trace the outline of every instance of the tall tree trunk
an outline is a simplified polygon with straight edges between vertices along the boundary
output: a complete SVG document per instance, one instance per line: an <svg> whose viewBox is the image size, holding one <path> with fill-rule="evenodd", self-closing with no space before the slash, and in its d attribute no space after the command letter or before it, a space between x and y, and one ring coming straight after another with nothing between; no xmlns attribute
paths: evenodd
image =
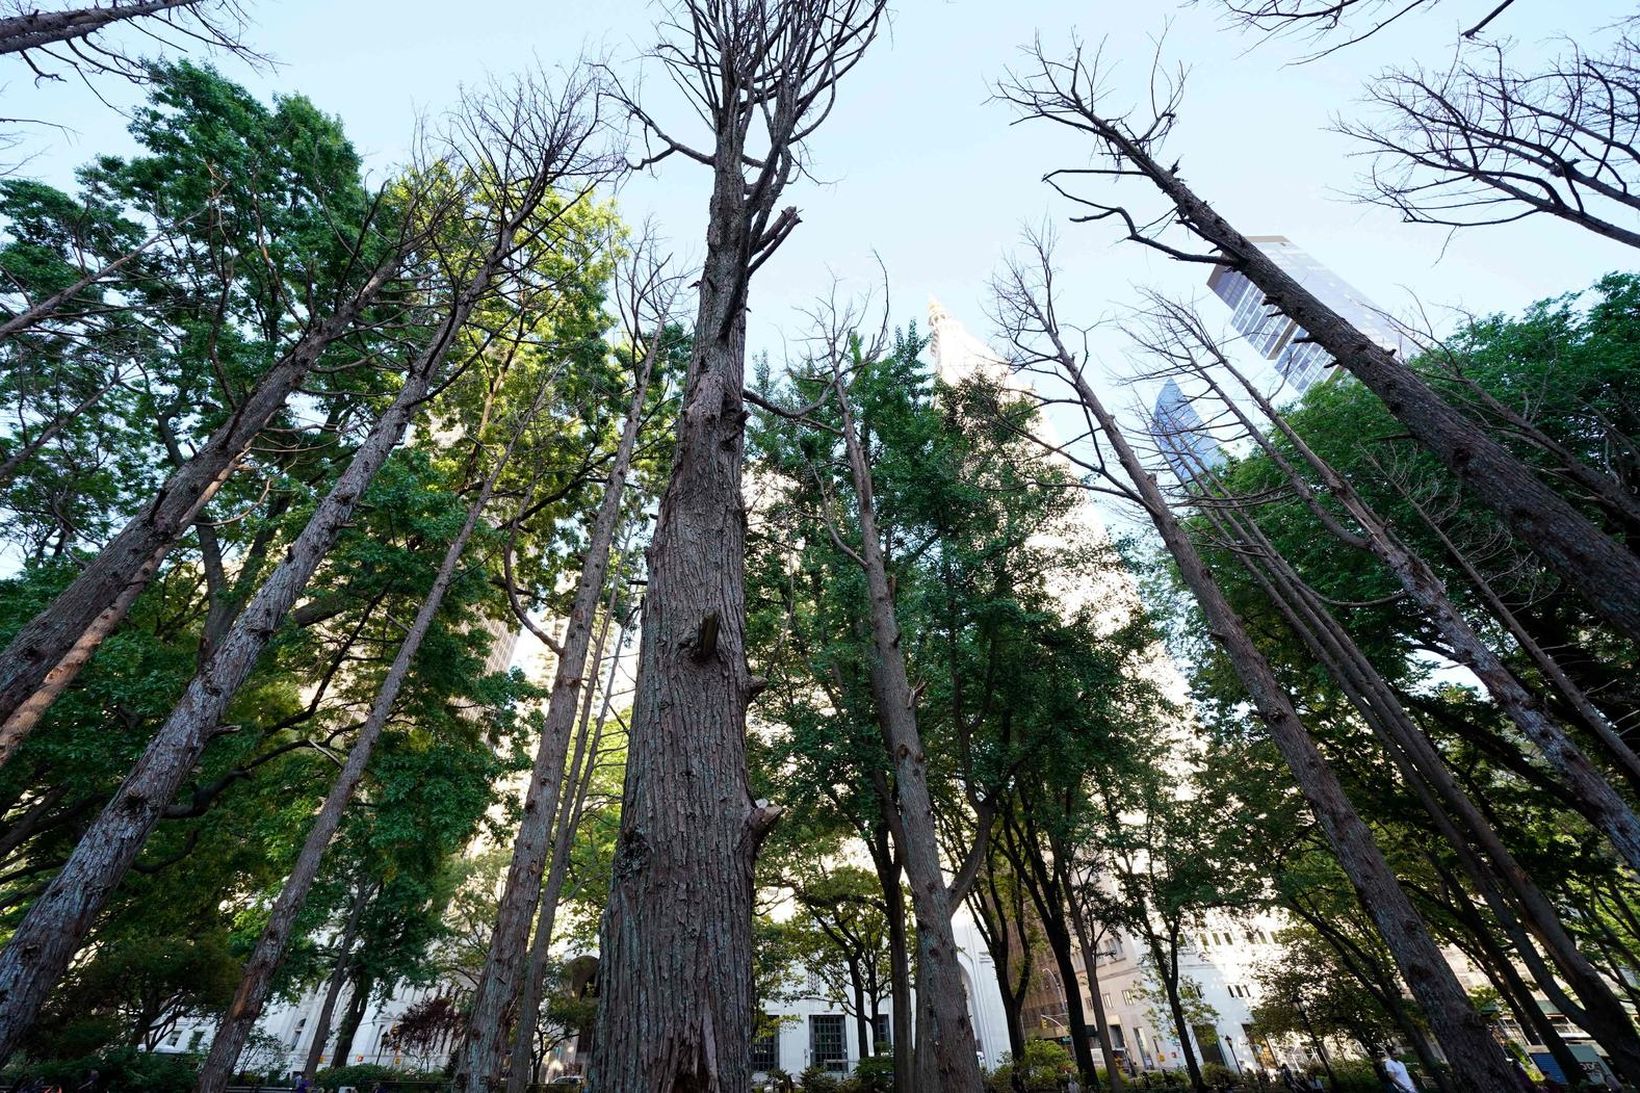
<svg viewBox="0 0 1640 1093"><path fill-rule="evenodd" d="M201 756L227 708L308 581L347 524L369 484L399 442L459 333L511 246L511 236L481 263L472 280L461 286L432 343L411 366L401 388L280 562L237 620L226 639L190 682L183 696L105 809L89 828L66 863L29 910L0 956L0 1061L8 1057L36 1017L48 991L59 980L115 888L135 860L147 836Z"/></svg>
<svg viewBox="0 0 1640 1093"><path fill-rule="evenodd" d="M917 1088L959 1091L981 1089L976 1045L951 922L953 906L941 863L924 753L916 720L916 695L909 680L888 572L876 520L874 492L869 466L839 369L832 376L855 494L861 548L856 557L866 576L872 650L869 676L875 711L894 767L898 822L893 827L909 881L918 942L918 1040L913 1057Z"/></svg>
<svg viewBox="0 0 1640 1093"><path fill-rule="evenodd" d="M1090 929L1086 914L1074 892L1067 891L1067 901L1070 917L1083 958L1084 970L1087 979L1091 1004L1095 1017L1102 1058L1112 1090L1120 1090L1124 1084L1110 1035L1098 973L1098 956L1095 937Z"/></svg>
<svg viewBox="0 0 1640 1093"><path fill-rule="evenodd" d="M580 704L597 607L604 591L609 556L625 500L625 485L634 452L648 387L665 331L654 331L634 380L634 388L603 496L593 523L560 649L536 758L486 960L475 987L457 1085L471 1093L483 1093L498 1080L506 1033L506 1013L516 1000L528 971L528 934L540 897L571 733ZM600 975L600 999L609 980Z"/></svg>
<svg viewBox="0 0 1640 1093"><path fill-rule="evenodd" d="M361 965L353 977L353 991L339 1027L331 1064L332 1068L351 1065L354 1061L350 1057L357 1033L369 1008L369 1000L374 987L374 977Z"/></svg>
<svg viewBox="0 0 1640 1093"><path fill-rule="evenodd" d="M352 949L363 913L369 902L372 886L365 886L355 898L338 945L338 953L312 1033L312 1037L301 1074L311 1083L318 1068L328 1039L336 1005L345 982Z"/></svg>
<svg viewBox="0 0 1640 1093"><path fill-rule="evenodd" d="M1003 92L1030 117L1056 121L1097 140L1119 173L1143 177L1172 204L1177 223L1219 251L1225 264L1239 271L1264 293L1265 303L1301 326L1310 338L1381 399L1387 410L1481 502L1494 510L1519 539L1621 633L1640 641L1640 558L1603 531L1470 418L1441 398L1418 374L1374 342L1281 267L1191 189L1177 172L1160 164L1152 154L1157 131L1167 129L1170 113L1141 135L1129 129L1124 119L1102 117L1095 102L1080 94L1081 80L1099 81L1079 57L1056 65L1038 51L1041 72L1032 80L1016 81ZM1129 219L1130 238L1149 243L1173 255L1198 260L1147 236ZM1105 208L1094 220L1127 210Z"/></svg>
<svg viewBox="0 0 1640 1093"><path fill-rule="evenodd" d="M910 955L904 892L901 881L902 869L891 844L889 815L893 808L885 779L875 779L874 796L884 819L874 827L870 845L874 864L884 896L884 909L890 961L891 1035L894 1061L895 1093L914 1093L913 1074L914 1025L912 1000Z"/></svg>
<svg viewBox="0 0 1640 1093"><path fill-rule="evenodd" d="M1524 921L1582 1001L1582 1011L1573 1017L1607 1049L1618 1071L1631 1081L1640 1080L1640 1038L1610 986L1581 952L1550 901L1508 849L1494 827L1458 785L1441 754L1411 720L1391 690L1347 632L1280 555L1251 518L1237 517L1227 509L1208 508L1209 516L1246 545L1236 554L1322 665L1332 674L1373 732L1382 740L1408 785L1447 840L1506 931ZM1551 995L1559 990L1552 973L1542 966L1529 938L1514 938L1518 950ZM1498 888L1501 881L1519 903L1519 919ZM1490 866L1480 861L1470 848L1472 844L1488 857Z"/></svg>
<svg viewBox="0 0 1640 1093"><path fill-rule="evenodd" d="M1388 567L1452 650L1455 659L1477 677L1500 708L1592 809L1591 819L1635 870L1640 872L1640 819L1569 736L1477 633L1449 597L1438 576L1422 557L1405 545L1347 481L1305 443L1261 393L1221 355L1220 361L1255 399L1265 415L1279 429L1363 531L1366 547ZM1223 391L1220 396L1264 450L1275 460L1317 515L1325 511L1308 493L1300 475ZM1625 768L1640 779L1640 762L1612 732L1608 745L1626 753Z"/></svg>
<svg viewBox="0 0 1640 1093"><path fill-rule="evenodd" d="M243 978L219 1026L198 1078L197 1093L224 1093L245 1043L262 1012L296 922L346 810L364 776L374 748L385 729L421 645L432 626L501 473L509 466L513 451L544 399L540 394L520 421L469 505L463 524L448 546L433 581L380 686L366 720L357 731L346 762L333 783L245 967Z"/></svg>
<svg viewBox="0 0 1640 1093"><path fill-rule="evenodd" d="M107 544L68 587L12 637L0 659L0 762L7 762L50 705L90 659L98 646L120 623L169 550L233 472L244 453L331 344L351 330L399 266L396 258L379 266L362 288L308 333L270 368L204 445L169 477L151 501Z"/></svg>
<svg viewBox="0 0 1640 1093"><path fill-rule="evenodd" d="M209 0L115 0L115 2L80 9L46 12L36 10L0 19L0 55L15 53L87 37L115 23L185 8L204 6Z"/></svg>
<svg viewBox="0 0 1640 1093"><path fill-rule="evenodd" d="M1065 998L1068 1028L1075 1060L1083 1081L1097 1088L1097 1076L1077 977L1072 943L1064 909L1065 893L1060 883L1057 860L1049 861L1053 851L1040 843L1041 836L1031 817L1005 814L1003 820L1006 847L1016 879L1030 894L1037 918L1059 974Z"/></svg>
<svg viewBox="0 0 1640 1093"><path fill-rule="evenodd" d="M1083 406L1096 420L1206 618L1210 633L1227 657L1287 763L1335 855L1392 954L1410 989L1423 1007L1439 1042L1454 1066L1456 1087L1476 1093L1508 1088L1514 1077L1501 1048L1494 1042L1389 865L1271 669L1167 505L1163 495L1088 382L1053 328L1056 355Z"/></svg>
<svg viewBox="0 0 1640 1093"><path fill-rule="evenodd" d="M506 1093L525 1093L533 1070L533 1034L538 1022L556 916L574 841L597 760L604 726L611 708L624 630L611 657L602 692L602 705L595 730L590 724L594 690L587 691L566 782L574 791L561 800L550 865L540 903L534 937L516 1011L514 1036L506 1078ZM616 595L613 589L591 658L593 666L602 664L606 640L614 615Z"/></svg>
<svg viewBox="0 0 1640 1093"><path fill-rule="evenodd" d="M1462 548L1452 541L1440 524L1413 496L1391 477L1391 481L1397 491L1441 544L1446 553L1461 570L1492 616L1502 623L1520 648L1526 653L1588 728L1605 746L1608 754L1630 780L1631 789L1640 790L1640 760L1605 711L1596 706L1586 689L1573 680L1560 663L1531 633Z"/></svg>

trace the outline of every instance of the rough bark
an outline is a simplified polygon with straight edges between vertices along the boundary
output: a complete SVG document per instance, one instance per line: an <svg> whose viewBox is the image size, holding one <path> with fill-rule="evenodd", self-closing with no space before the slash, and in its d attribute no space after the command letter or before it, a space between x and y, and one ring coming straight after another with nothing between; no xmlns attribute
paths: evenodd
<svg viewBox="0 0 1640 1093"><path fill-rule="evenodd" d="M1508 1088L1514 1077L1503 1053L1472 1006L1428 930L1298 714L1294 706L1165 501L1159 489L1067 350L1055 348L1078 398L1098 424L1206 618L1213 639L1224 652L1292 772L1337 859L1394 958L1405 981L1422 1006L1438 1041L1453 1065L1455 1087L1475 1093Z"/></svg>
<svg viewBox="0 0 1640 1093"><path fill-rule="evenodd" d="M482 1093L498 1080L506 1034L506 1013L518 996L527 972L529 931L538 907L572 729L580 706L597 607L604 592L609 556L625 500L625 485L634 452L650 378L660 349L661 330L654 332L640 366L605 490L595 517L561 643L537 753L486 960L475 987L458 1073L458 1086L473 1093Z"/></svg>
<svg viewBox="0 0 1640 1093"><path fill-rule="evenodd" d="M1324 487L1360 526L1366 547L1382 561L1444 639L1457 662L1471 671L1482 683L1493 700L1587 804L1590 818L1635 871L1640 872L1640 819L1548 711L1481 638L1447 594L1438 576L1423 558L1403 542L1367 502L1324 459L1314 452L1256 388L1228 360L1220 360L1257 402L1263 412L1323 482ZM1258 443L1278 462L1298 489L1308 492L1301 479L1254 423L1246 418L1228 395L1222 399ZM1306 498L1315 512L1323 511L1313 498Z"/></svg>
<svg viewBox="0 0 1640 1093"><path fill-rule="evenodd" d="M198 1093L224 1093L248 1038L262 1012L299 914L316 879L325 854L364 775L375 746L385 730L415 658L438 613L502 471L508 466L515 446L529 422L521 421L470 503L462 526L449 544L432 583L381 684L364 723L357 730L347 758L330 789L253 950L236 993L222 1019L198 1077Z"/></svg>
<svg viewBox="0 0 1640 1093"><path fill-rule="evenodd" d="M751 915L754 859L779 811L751 800L745 763L745 715L756 688L745 658L743 449L746 313L751 278L799 222L795 208L774 214L783 188L799 174L804 141L824 122L841 81L874 39L885 0L684 0L675 23L683 36L658 54L676 81L688 86L710 130L711 145L704 153L668 138L630 96L625 105L663 149L713 170L693 346L685 382L675 458L652 538L622 808L609 900L602 922L597 1036L588 1078L592 1087L633 1093L746 1093L754 1012ZM750 150L746 141L755 124L765 146Z"/></svg>
<svg viewBox="0 0 1640 1093"><path fill-rule="evenodd" d="M87 37L113 24L132 19L156 15L179 9L205 6L209 0L126 0L105 5L54 12L30 11L0 20L0 56Z"/></svg>
<svg viewBox="0 0 1640 1093"><path fill-rule="evenodd" d="M575 837L598 758L603 729L610 712L620 657L619 638L602 689L602 706L594 729L590 723L594 692L588 688L566 781L575 791L561 802L549 869L540 901L534 935L514 1019L515 1032L506 1079L506 1093L526 1093L533 1071L533 1034L538 1022L558 904L561 897ZM615 595L613 590L590 661L594 666L602 663L615 607Z"/></svg>
<svg viewBox="0 0 1640 1093"><path fill-rule="evenodd" d="M1381 399L1388 411L1476 498L1493 510L1511 531L1619 632L1640 641L1640 558L1600 529L1474 421L1441 398L1418 374L1371 340L1263 252L1151 153L1172 122L1169 109L1143 134L1133 132L1125 120L1103 117L1081 88L1099 83L1080 58L1057 64L1038 54L1042 69L1030 82L1014 81L1002 93L1030 116L1051 119L1091 135L1115 163L1115 173L1144 178L1170 202L1178 224L1218 250L1223 263L1237 269L1264 293L1266 305L1298 323L1309 337ZM1133 239L1190 261L1206 258L1177 251L1142 232L1127 210L1077 199L1096 208L1093 219L1122 214Z"/></svg>
<svg viewBox="0 0 1640 1093"><path fill-rule="evenodd" d="M63 975L107 901L136 858L149 834L202 754L228 706L310 578L346 526L367 487L401 439L466 320L483 295L508 248L496 248L460 288L430 346L412 363L402 386L285 555L244 610L221 645L196 674L172 712L103 811L86 832L65 865L31 907L0 957L0 1061L9 1056L37 1015L47 993Z"/></svg>
<svg viewBox="0 0 1640 1093"><path fill-rule="evenodd" d="M913 1064L917 1089L978 1090L982 1087L976 1045L951 922L953 899L941 864L931 796L927 783L926 761L916 719L916 695L909 679L887 566L877 525L873 483L868 462L839 371L833 378L855 497L860 546L856 558L866 576L872 649L869 677L877 719L895 771L895 793L899 822L893 827L910 886L912 907L917 926L918 964L917 1017L919 1033Z"/></svg>
<svg viewBox="0 0 1640 1093"><path fill-rule="evenodd" d="M874 795L885 818L874 828L870 845L873 861L884 896L884 910L890 962L891 1032L895 1073L895 1093L915 1093L912 1083L914 1038L913 1029L910 955L901 863L893 850L887 814L894 806L886 794L886 778L874 786Z"/></svg>
<svg viewBox="0 0 1640 1093"><path fill-rule="evenodd" d="M397 269L397 258L378 267L362 288L308 333L269 369L204 445L170 476L152 500L115 536L55 600L14 635L0 659L0 765L8 761L42 715L124 617L169 550L232 473L251 444L330 345L351 330Z"/></svg>
<svg viewBox="0 0 1640 1093"><path fill-rule="evenodd" d="M1457 783L1443 757L1416 726L1350 636L1301 581L1250 521L1241 521L1237 529L1266 569L1260 574L1253 553L1240 556L1295 631L1338 682L1373 731L1382 739L1406 781L1439 831L1457 853L1461 863L1533 972L1551 996L1560 993L1553 974L1543 966L1530 940L1520 935L1520 922L1529 928L1582 1001L1582 1010L1572 1017L1608 1049L1617 1070L1631 1081L1640 1071L1640 1039L1610 986L1581 953L1554 906L1504 844L1497 831ZM1505 886L1519 904L1519 918L1498 889ZM1487 864L1477 858L1470 844L1486 856ZM1225 523L1237 525L1224 513Z"/></svg>

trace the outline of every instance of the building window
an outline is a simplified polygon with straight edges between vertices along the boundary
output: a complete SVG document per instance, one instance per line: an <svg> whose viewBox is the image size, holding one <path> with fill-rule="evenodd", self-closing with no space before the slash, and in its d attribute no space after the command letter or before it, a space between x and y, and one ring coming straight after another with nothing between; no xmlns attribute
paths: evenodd
<svg viewBox="0 0 1640 1093"><path fill-rule="evenodd" d="M750 1065L752 1071L765 1073L778 1067L778 1051L779 1025L767 1021L765 1014L765 1027L769 1028L766 1033L753 1037L750 1050Z"/></svg>
<svg viewBox="0 0 1640 1093"><path fill-rule="evenodd" d="M875 1016L874 1027L873 1052L879 1054L890 1052L893 1043L892 1032L891 1015L886 1013L880 1013Z"/></svg>
<svg viewBox="0 0 1640 1093"><path fill-rule="evenodd" d="M1112 1024L1108 1026L1108 1030L1113 1047L1119 1050L1125 1050L1124 1034L1122 1026L1118 1024Z"/></svg>
<svg viewBox="0 0 1640 1093"><path fill-rule="evenodd" d="M810 1019L810 1052L812 1064L829 1071L844 1072L848 1067L848 1059L844 1017L840 1015L812 1015Z"/></svg>
<svg viewBox="0 0 1640 1093"><path fill-rule="evenodd" d="M167 1046L174 1047L179 1045L181 1037L181 1030L172 1031L166 1041Z"/></svg>

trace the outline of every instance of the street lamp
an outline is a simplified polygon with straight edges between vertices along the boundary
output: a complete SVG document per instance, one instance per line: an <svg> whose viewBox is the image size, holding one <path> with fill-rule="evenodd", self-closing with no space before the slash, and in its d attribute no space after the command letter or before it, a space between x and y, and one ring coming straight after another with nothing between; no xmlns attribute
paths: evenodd
<svg viewBox="0 0 1640 1093"><path fill-rule="evenodd" d="M1292 1000L1313 1046L1321 1061L1328 1078L1329 1087L1333 1093L1338 1093L1339 1089L1337 1078L1332 1068L1324 1047L1315 1033L1299 995L1295 992L1292 996Z"/></svg>

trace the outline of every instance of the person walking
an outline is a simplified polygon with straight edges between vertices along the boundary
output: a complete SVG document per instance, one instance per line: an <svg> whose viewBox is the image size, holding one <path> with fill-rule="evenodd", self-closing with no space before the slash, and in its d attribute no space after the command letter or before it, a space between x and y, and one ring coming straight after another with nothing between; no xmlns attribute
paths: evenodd
<svg viewBox="0 0 1640 1093"><path fill-rule="evenodd" d="M1401 1061L1386 1053L1382 1060L1385 1076L1389 1084L1389 1089L1397 1093L1417 1093L1417 1088L1407 1068Z"/></svg>

